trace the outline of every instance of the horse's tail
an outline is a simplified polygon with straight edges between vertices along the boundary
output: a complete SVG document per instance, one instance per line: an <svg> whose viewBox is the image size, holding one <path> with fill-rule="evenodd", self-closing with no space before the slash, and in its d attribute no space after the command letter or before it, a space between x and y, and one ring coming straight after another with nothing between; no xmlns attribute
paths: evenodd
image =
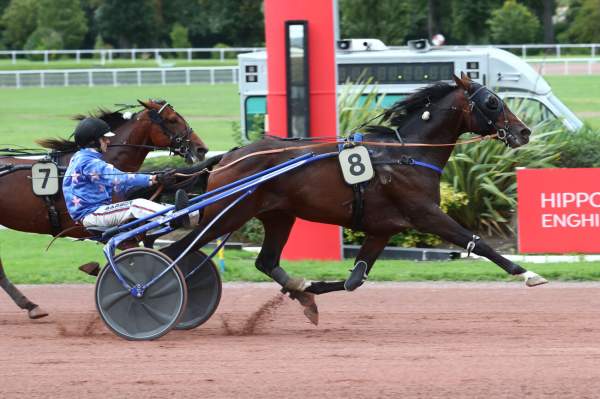
<svg viewBox="0 0 600 399"><path fill-rule="evenodd" d="M66 152L74 152L78 150L77 144L73 141L68 140L64 139L54 138L49 138L45 139L35 140L35 142L42 147L52 149L57 151Z"/></svg>

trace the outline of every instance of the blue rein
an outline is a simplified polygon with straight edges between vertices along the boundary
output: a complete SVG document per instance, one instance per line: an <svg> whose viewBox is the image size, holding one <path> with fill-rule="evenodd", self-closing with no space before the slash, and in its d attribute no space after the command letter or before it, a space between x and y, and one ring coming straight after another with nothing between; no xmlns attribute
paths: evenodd
<svg viewBox="0 0 600 399"><path fill-rule="evenodd" d="M440 174L444 173L443 172L443 169L435 165L428 163L416 160L411 158L412 160L412 164L428 168L433 170Z"/></svg>

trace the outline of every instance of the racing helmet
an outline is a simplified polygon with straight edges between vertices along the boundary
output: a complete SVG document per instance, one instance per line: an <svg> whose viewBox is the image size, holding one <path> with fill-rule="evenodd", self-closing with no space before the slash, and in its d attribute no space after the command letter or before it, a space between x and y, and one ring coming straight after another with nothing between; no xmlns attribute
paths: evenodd
<svg viewBox="0 0 600 399"><path fill-rule="evenodd" d="M89 117L80 121L74 132L74 139L76 144L80 147L88 147L90 146L99 147L99 139L102 137L112 137L116 135L110 130L110 126L104 121L98 118Z"/></svg>

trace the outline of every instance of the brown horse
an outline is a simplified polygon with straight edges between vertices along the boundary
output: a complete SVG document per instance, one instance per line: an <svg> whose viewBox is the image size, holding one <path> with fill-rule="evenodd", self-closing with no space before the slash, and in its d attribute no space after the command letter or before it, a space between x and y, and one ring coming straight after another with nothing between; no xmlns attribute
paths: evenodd
<svg viewBox="0 0 600 399"><path fill-rule="evenodd" d="M116 134L103 158L121 170L129 172L137 171L150 151L154 149L167 149L186 158L189 162L201 161L208 149L187 123L184 118L165 102L151 100L147 102L138 102L145 108L127 118L120 112L110 112L101 110L97 116L106 122ZM75 224L68 214L61 191L52 197L41 197L34 194L31 187L31 167L36 161L3 156L0 160L0 224L12 229L26 232L57 235L61 231L65 231L64 235L80 238L91 236L83 227ZM6 276L0 259L0 285L21 309L27 309L30 318L44 317L48 314L21 293ZM58 165L66 168L71 157L78 148L73 141L61 139L48 139L37 141L42 146L54 150L51 155ZM80 120L86 116L80 115L74 118Z"/></svg>
<svg viewBox="0 0 600 399"><path fill-rule="evenodd" d="M313 295L338 290L354 290L363 283L376 260L391 236L407 228L435 234L452 243L491 260L511 275L520 275L528 286L543 284L546 280L503 257L472 232L465 229L440 209L440 174L461 134L469 132L495 137L514 149L529 142L530 131L508 108L496 94L463 76L454 78L456 85L438 83L420 90L387 110L383 117L393 128L378 126L368 127L363 144L369 151L375 171L374 177L361 187L363 210L361 217L356 219L356 208L361 204L355 200L355 190L343 180L338 160L330 158L281 176L258 187L255 192L229 211L195 246L200 247L212 239L239 228L253 216L261 220L265 229L264 243L255 264L258 269L279 283L306 307L305 313L314 323L318 314ZM280 256L296 217L311 221L338 225L363 231L366 238L356 258L354 268L346 281L328 282L309 282L299 278L290 278L279 264ZM321 153L338 151L336 144L321 143L316 145L293 141L267 138L225 155L208 179L208 190L214 189L311 151ZM189 244L214 216L236 198L230 198L207 207L200 225L185 238L164 250L170 256L174 256ZM261 150L271 153L246 157Z"/></svg>

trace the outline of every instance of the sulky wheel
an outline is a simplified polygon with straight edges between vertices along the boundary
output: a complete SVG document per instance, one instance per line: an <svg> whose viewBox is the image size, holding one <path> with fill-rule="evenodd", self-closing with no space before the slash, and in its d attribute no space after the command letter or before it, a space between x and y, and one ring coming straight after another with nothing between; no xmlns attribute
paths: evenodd
<svg viewBox="0 0 600 399"><path fill-rule="evenodd" d="M187 289L183 275L177 267L172 268L153 284L146 289L142 297L138 298L132 295L121 283L108 263L99 274L96 284L96 305L100 315L107 326L116 334L126 339L133 340L150 340L158 338L165 334L177 324L185 308L187 300ZM115 257L115 264L122 276L132 288L137 284L145 284L158 275L172 263L171 259L164 254L154 250L142 248L135 248L123 252Z"/></svg>
<svg viewBox="0 0 600 399"><path fill-rule="evenodd" d="M175 329L192 329L198 327L209 319L215 311L220 301L222 289L222 285L218 269L210 258L195 273L186 279L188 295L188 303L183 315ZM184 276L191 272L195 267L203 262L207 257L202 251L192 251L183 258L178 263L179 268Z"/></svg>

